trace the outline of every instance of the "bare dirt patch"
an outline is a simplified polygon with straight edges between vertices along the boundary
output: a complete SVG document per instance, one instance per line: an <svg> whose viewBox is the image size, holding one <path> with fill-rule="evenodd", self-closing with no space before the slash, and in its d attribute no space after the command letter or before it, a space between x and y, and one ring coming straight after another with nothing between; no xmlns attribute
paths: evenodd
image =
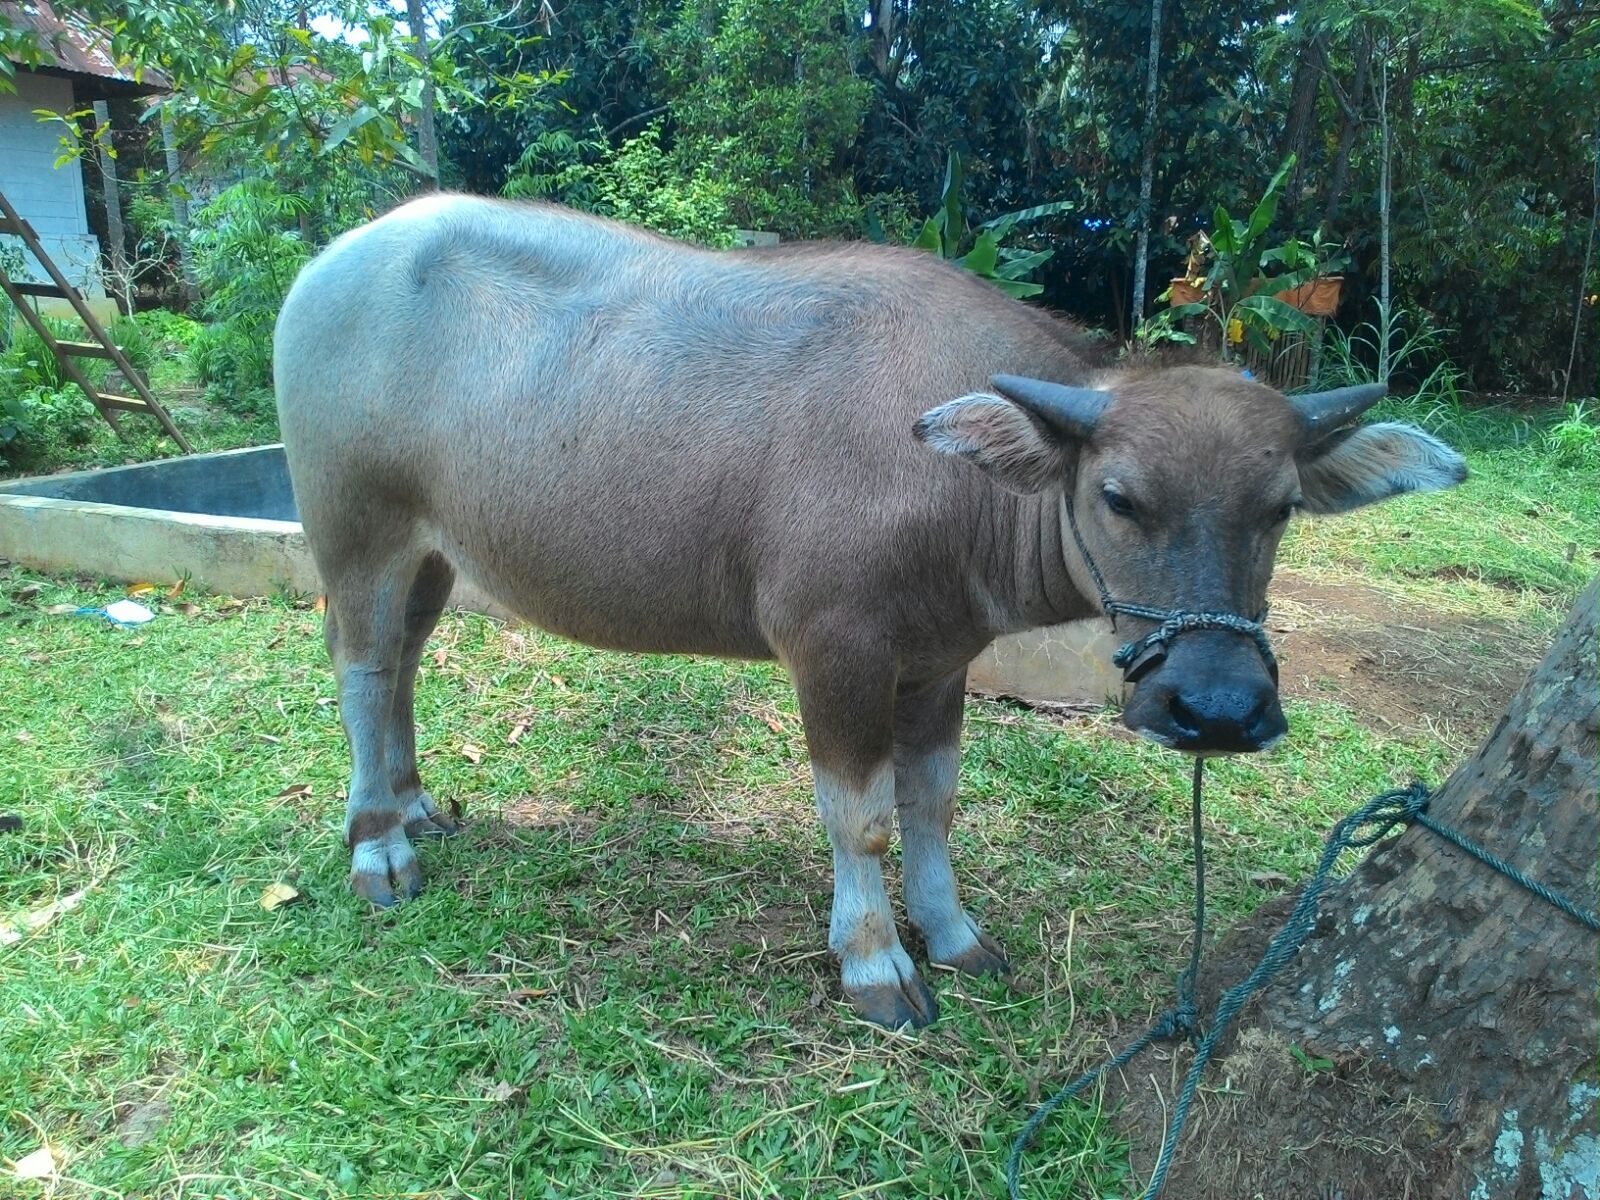
<svg viewBox="0 0 1600 1200"><path fill-rule="evenodd" d="M1281 690L1289 697L1333 700L1369 719L1377 728L1430 731L1462 744L1476 743L1487 731L1545 650L1542 640L1512 623L1488 618L1436 613L1355 582L1322 582L1285 571L1274 581L1270 626L1281 664Z"/></svg>

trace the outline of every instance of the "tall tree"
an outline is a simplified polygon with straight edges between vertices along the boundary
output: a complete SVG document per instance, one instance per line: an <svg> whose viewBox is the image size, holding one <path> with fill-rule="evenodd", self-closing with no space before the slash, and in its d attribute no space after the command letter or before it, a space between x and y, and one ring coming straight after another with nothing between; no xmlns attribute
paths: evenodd
<svg viewBox="0 0 1600 1200"><path fill-rule="evenodd" d="M425 181L432 189L439 186L439 158L435 116L435 91L431 73L431 55L423 0L406 0L409 26L416 56L421 65L420 86L416 113L419 137L419 155L430 177Z"/></svg>
<svg viewBox="0 0 1600 1200"><path fill-rule="evenodd" d="M835 0L688 0L662 35L660 56L674 91L668 107L674 124L675 152L686 169L707 161L736 188L736 219L746 227L775 230L788 237L851 234L860 228L861 208L851 164L871 89L860 71L863 35Z"/></svg>
<svg viewBox="0 0 1600 1200"><path fill-rule="evenodd" d="M1162 0L1151 0L1150 30L1144 100L1145 105L1138 213L1138 231L1134 265L1133 297L1130 323L1135 329L1145 317L1146 282L1151 214L1150 208L1154 169L1157 83L1160 55Z"/></svg>

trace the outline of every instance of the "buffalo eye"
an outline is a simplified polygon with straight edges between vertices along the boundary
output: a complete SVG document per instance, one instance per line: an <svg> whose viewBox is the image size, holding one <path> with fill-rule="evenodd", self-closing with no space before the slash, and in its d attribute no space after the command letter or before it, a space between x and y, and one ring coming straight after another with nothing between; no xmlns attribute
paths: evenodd
<svg viewBox="0 0 1600 1200"><path fill-rule="evenodd" d="M1132 518L1135 514L1134 504L1122 493L1112 488L1108 487L1101 492L1107 506L1114 515L1124 518Z"/></svg>
<svg viewBox="0 0 1600 1200"><path fill-rule="evenodd" d="M1287 503L1279 509L1275 517L1274 524L1282 524L1288 522L1295 512L1301 507L1302 502L1298 499Z"/></svg>

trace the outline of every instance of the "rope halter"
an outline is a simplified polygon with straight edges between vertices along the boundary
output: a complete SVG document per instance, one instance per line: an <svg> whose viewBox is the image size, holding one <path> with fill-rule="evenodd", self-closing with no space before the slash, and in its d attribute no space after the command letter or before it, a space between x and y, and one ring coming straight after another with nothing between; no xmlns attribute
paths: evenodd
<svg viewBox="0 0 1600 1200"><path fill-rule="evenodd" d="M1101 605L1115 632L1118 614L1157 623L1156 628L1141 638L1123 643L1112 655L1113 664L1122 670L1126 683L1136 683L1164 661L1171 643L1180 634L1196 630L1214 630L1240 634L1253 640L1276 686L1279 676L1278 663L1264 624L1268 613L1265 607L1254 620L1233 613L1169 609L1115 600L1087 547L1077 522L1072 501L1064 499L1068 523L1080 554L1098 591Z"/></svg>

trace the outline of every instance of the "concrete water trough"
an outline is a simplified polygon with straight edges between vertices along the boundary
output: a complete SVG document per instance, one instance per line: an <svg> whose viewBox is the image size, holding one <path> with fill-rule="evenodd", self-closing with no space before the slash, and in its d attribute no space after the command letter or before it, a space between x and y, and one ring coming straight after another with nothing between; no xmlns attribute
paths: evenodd
<svg viewBox="0 0 1600 1200"><path fill-rule="evenodd" d="M159 583L186 577L194 587L234 596L319 593L321 584L298 521L282 444L89 471L0 482L0 556L37 570ZM1121 677L1109 663L1116 640L1102 622L1077 622L998 639L971 667L970 684L977 690L1039 702L1096 704L1121 694ZM454 606L507 616L464 580L452 596Z"/></svg>

